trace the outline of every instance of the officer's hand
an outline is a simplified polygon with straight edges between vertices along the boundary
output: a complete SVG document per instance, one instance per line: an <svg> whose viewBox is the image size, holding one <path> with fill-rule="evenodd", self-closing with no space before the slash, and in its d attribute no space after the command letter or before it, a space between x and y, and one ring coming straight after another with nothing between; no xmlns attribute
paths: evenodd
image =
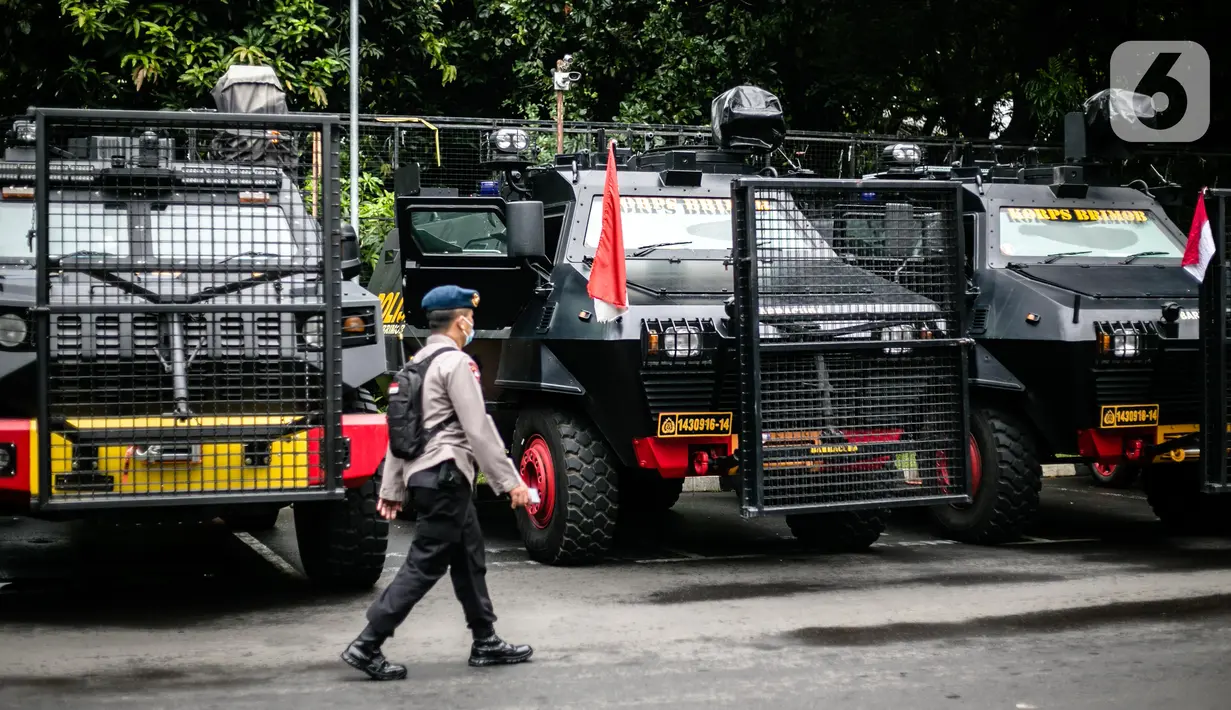
<svg viewBox="0 0 1231 710"><path fill-rule="evenodd" d="M528 487L524 483L513 489L509 493L511 501L511 507L514 509L527 506L530 500Z"/></svg>
<svg viewBox="0 0 1231 710"><path fill-rule="evenodd" d="M377 502L378 513L387 520L394 520L402 508L402 503L381 498Z"/></svg>

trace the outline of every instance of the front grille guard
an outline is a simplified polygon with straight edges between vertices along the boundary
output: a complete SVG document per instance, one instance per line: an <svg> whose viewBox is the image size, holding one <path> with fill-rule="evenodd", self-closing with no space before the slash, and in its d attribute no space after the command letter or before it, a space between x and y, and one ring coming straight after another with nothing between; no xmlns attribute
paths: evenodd
<svg viewBox="0 0 1231 710"><path fill-rule="evenodd" d="M741 178L733 183L734 258L742 420L739 453L744 517L969 502L967 357L972 340L960 336L965 316L960 185L911 182ZM867 213L875 219L876 248L862 251L859 229L869 231ZM891 278L877 275L862 263L896 258ZM841 210L854 202L862 204L860 226ZM842 246L828 251L821 242Z"/></svg>
<svg viewBox="0 0 1231 710"><path fill-rule="evenodd" d="M35 510L54 510L304 501L342 497L341 300L339 133L336 119L327 116L36 109L35 185L36 287L33 320L38 367ZM279 151L223 150L240 134L260 136ZM279 160L262 165L275 151Z"/></svg>

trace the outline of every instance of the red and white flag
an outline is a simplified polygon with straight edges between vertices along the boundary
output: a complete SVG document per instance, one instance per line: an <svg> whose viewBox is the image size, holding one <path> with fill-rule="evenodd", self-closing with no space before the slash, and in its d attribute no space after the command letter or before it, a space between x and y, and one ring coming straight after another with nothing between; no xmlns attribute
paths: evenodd
<svg viewBox="0 0 1231 710"><path fill-rule="evenodd" d="M1204 200L1204 190L1202 190L1198 198L1192 223L1189 231L1187 244L1181 263L1184 269L1200 282L1204 277L1208 265L1215 252L1215 243L1207 216Z"/></svg>
<svg viewBox="0 0 1231 710"><path fill-rule="evenodd" d="M602 207L602 227L588 282L587 293L594 299L597 322L608 322L614 320L628 310L625 262L615 154L615 140L609 144Z"/></svg>

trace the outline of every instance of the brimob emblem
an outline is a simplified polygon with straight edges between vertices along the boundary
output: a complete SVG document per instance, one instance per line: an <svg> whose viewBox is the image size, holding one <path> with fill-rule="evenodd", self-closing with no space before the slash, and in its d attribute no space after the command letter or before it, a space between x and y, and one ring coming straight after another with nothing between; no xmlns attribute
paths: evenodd
<svg viewBox="0 0 1231 710"><path fill-rule="evenodd" d="M471 301L472 307L478 307L480 300L480 295L476 292L471 296Z"/></svg>

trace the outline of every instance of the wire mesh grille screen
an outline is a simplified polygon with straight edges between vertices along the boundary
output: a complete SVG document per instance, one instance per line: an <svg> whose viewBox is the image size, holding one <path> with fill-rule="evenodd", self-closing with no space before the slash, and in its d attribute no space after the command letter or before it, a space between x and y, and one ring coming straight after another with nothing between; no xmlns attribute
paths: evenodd
<svg viewBox="0 0 1231 710"><path fill-rule="evenodd" d="M759 178L738 180L734 189L737 318L740 335L742 388L745 410L760 413L744 419L740 438L754 449L742 455L747 511L917 504L965 496L966 388L960 293L964 270L959 224L960 198L957 186L940 184L865 183L825 180L780 180Z"/></svg>
<svg viewBox="0 0 1231 710"><path fill-rule="evenodd" d="M758 312L762 319L762 336L790 342L822 342L873 337L867 326L876 324L875 337L907 339L932 335L919 329L942 332L958 325L958 286L962 273L956 187L923 190L866 188L811 189L807 188L757 188L755 220Z"/></svg>
<svg viewBox="0 0 1231 710"><path fill-rule="evenodd" d="M963 492L964 457L962 393L953 377L961 368L959 348L947 348L892 355L861 351L762 353L760 371L762 452L761 505L770 509L819 504L863 503L944 496Z"/></svg>
<svg viewBox="0 0 1231 710"><path fill-rule="evenodd" d="M339 474L327 461L338 452L341 402L340 263L336 128L319 117L256 115L242 122L192 113L44 112L38 119L37 238L42 341L40 359L47 376L40 408L42 480L50 500L68 503L108 498L333 490Z"/></svg>

